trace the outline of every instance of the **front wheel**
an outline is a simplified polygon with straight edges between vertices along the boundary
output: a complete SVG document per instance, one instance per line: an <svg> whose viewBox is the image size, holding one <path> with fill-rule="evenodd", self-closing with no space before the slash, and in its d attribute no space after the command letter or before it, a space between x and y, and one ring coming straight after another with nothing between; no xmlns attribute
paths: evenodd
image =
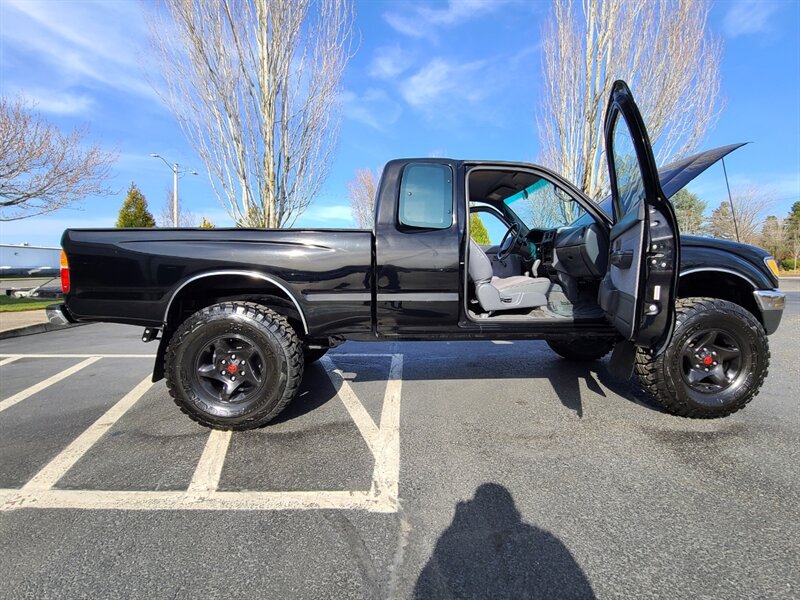
<svg viewBox="0 0 800 600"><path fill-rule="evenodd" d="M757 395L768 371L770 355L767 337L763 327L749 311L731 302L709 298L679 299L676 306L676 322L674 334L669 346L661 355L654 357L644 350L638 350L636 358L636 371L641 384L660 405L673 414L694 418L716 418L726 416L741 409Z"/></svg>
<svg viewBox="0 0 800 600"><path fill-rule="evenodd" d="M183 412L202 425L225 430L243 430L261 426L273 419L296 395L304 370L302 346L290 324L283 316L261 305L236 301L212 305L197 312L180 325L171 339L165 355L165 375L169 393Z"/></svg>

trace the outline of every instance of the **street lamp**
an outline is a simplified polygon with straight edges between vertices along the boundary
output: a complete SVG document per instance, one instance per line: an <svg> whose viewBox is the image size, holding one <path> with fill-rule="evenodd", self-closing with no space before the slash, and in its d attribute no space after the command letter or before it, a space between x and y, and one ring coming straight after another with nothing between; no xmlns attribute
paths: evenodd
<svg viewBox="0 0 800 600"><path fill-rule="evenodd" d="M151 153L150 156L161 160L173 171L173 195L172 202L173 224L174 227L178 227L178 179L186 174L197 175L197 171L186 169L180 169L178 163L171 164L157 153Z"/></svg>

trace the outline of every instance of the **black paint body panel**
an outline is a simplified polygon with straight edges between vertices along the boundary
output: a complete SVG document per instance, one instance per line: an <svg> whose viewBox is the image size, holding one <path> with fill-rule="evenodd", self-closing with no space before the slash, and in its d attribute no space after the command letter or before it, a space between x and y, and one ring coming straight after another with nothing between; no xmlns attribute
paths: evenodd
<svg viewBox="0 0 800 600"><path fill-rule="evenodd" d="M61 240L70 264L71 288L65 299L69 313L79 321L103 321L162 327L171 299L186 282L216 272L251 272L270 279L290 294L304 315L310 338L336 337L362 340L389 339L519 339L611 335L616 331L605 323L501 322L475 322L466 317L463 285L466 280L464 269L466 206L464 199L465 165L479 164L445 159L392 160L385 168L380 185L374 230L289 229L283 230L222 229L69 229ZM409 162L432 162L449 164L454 174L454 223L449 229L402 231L396 225L398 190L403 169ZM763 263L764 250L730 242L685 236L681 238L681 271L712 268L733 271L760 290L778 287Z"/></svg>

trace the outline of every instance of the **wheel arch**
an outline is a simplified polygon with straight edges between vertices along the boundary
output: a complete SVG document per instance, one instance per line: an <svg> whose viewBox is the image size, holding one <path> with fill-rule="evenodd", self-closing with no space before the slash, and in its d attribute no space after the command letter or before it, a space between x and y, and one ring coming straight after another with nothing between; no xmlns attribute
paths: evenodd
<svg viewBox="0 0 800 600"><path fill-rule="evenodd" d="M679 274L677 298L707 297L730 301L749 311L764 325L762 313L753 295L754 291L758 289L757 285L745 275L732 270L716 268L701 268L684 271Z"/></svg>
<svg viewBox="0 0 800 600"><path fill-rule="evenodd" d="M157 351L153 374L153 382L164 378L164 358L168 344L174 332L181 323L192 314L208 306L227 300L244 300L256 302L274 310L286 318L301 338L307 336L309 332L307 320L302 306L295 295L283 281L273 276L254 271L234 270L222 270L202 273L189 277L178 285L172 293L164 311L162 336Z"/></svg>
<svg viewBox="0 0 800 600"><path fill-rule="evenodd" d="M187 298L192 298L191 308L195 311L218 302L243 296L264 298L264 305L272 308L300 326L300 334L308 334L309 329L302 306L285 282L273 276L254 271L223 270L198 274L188 278L175 288L166 307L163 320L165 327L175 328L183 320L181 316L185 314L183 307ZM269 300L279 300L270 304Z"/></svg>

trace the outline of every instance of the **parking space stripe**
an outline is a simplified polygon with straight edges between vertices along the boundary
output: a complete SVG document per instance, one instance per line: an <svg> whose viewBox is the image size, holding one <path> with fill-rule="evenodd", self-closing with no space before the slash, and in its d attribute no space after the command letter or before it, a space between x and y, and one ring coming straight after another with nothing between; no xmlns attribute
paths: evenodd
<svg viewBox="0 0 800 600"><path fill-rule="evenodd" d="M369 414L356 396L349 384L344 378L342 372L334 364L330 357L324 356L319 361L323 366L337 393L372 453L376 458L379 444L379 431Z"/></svg>
<svg viewBox="0 0 800 600"><path fill-rule="evenodd" d="M380 513L396 512L399 508L399 433L403 354L336 354L320 359L339 396L375 458L370 490L270 491L216 491L233 432L212 430L188 487L185 491L160 491L64 490L52 488L80 459L153 385L148 376L103 415L20 489L0 489L0 512L26 508L105 510L307 510L322 509L361 510ZM391 362L379 425L375 423L333 361L337 356L370 357L390 357ZM75 366L81 368L100 359L97 355Z"/></svg>
<svg viewBox="0 0 800 600"><path fill-rule="evenodd" d="M380 421L380 436L373 477L372 492L379 501L387 505L390 510L394 511L398 509L399 485L400 450L399 442L400 404L402 382L403 356L395 353L392 358Z"/></svg>
<svg viewBox="0 0 800 600"><path fill-rule="evenodd" d="M0 361L0 366L3 366L14 362L23 357L19 356L11 356L13 357L8 357L1 360Z"/></svg>
<svg viewBox="0 0 800 600"><path fill-rule="evenodd" d="M99 358L155 358L156 354L11 354L7 353L5 354L0 354L0 358L7 359L12 359L16 360L22 358L90 358L94 357Z"/></svg>
<svg viewBox="0 0 800 600"><path fill-rule="evenodd" d="M228 431L212 430L188 488L188 492L205 493L216 491L219 483L224 462L230 443L232 432Z"/></svg>
<svg viewBox="0 0 800 600"><path fill-rule="evenodd" d="M0 489L0 512L28 508L103 510L246 510L254 511L275 510L308 510L325 509L354 510L359 509L374 512L393 512L385 503L377 502L369 491L294 491L268 492L213 492L209 494L194 494L178 491L122 491L60 490L56 489L33 491Z"/></svg>
<svg viewBox="0 0 800 600"><path fill-rule="evenodd" d="M114 424L121 417L154 385L149 375L113 406L23 486L22 490L46 490L51 488Z"/></svg>
<svg viewBox="0 0 800 600"><path fill-rule="evenodd" d="M48 378L4 400L0 401L0 413L21 401L74 374L100 360L100 357L94 356L83 361Z"/></svg>

